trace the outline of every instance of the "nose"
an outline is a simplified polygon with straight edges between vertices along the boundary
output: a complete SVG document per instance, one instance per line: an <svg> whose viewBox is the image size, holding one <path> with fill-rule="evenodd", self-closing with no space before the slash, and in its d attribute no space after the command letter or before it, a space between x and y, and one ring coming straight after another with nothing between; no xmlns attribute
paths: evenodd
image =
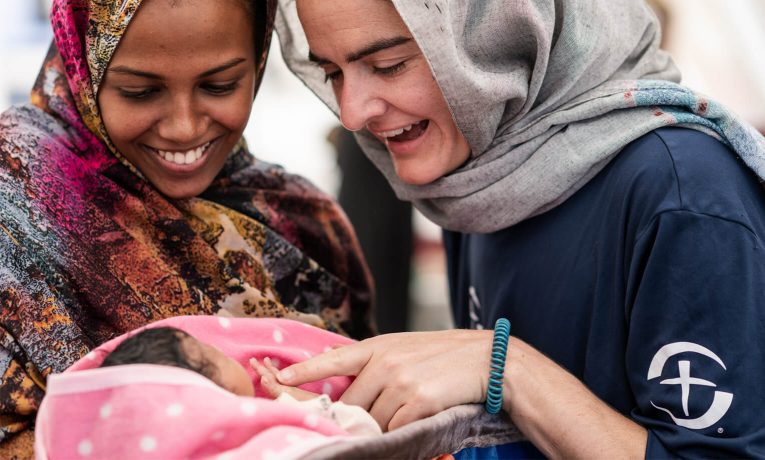
<svg viewBox="0 0 765 460"><path fill-rule="evenodd" d="M209 122L209 117L199 105L194 100L193 96L183 95L179 95L173 98L172 103L168 106L168 110L157 125L158 134L164 139L175 144L187 147L191 147L194 143L202 138L207 129Z"/></svg>
<svg viewBox="0 0 765 460"><path fill-rule="evenodd" d="M386 111L388 106L386 100L378 95L374 83L361 78L352 79L347 76L344 79L342 88L338 94L338 103L340 111L340 118L342 123L345 128L351 131L357 131L363 129L369 121L376 117L383 115Z"/></svg>

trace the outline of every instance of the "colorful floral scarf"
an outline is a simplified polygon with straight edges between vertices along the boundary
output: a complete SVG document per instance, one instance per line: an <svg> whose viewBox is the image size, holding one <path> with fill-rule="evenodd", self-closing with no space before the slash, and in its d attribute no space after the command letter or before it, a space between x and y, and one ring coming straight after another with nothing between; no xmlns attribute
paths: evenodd
<svg viewBox="0 0 765 460"><path fill-rule="evenodd" d="M99 84L109 60L142 0L55 0L51 14L55 39L34 89L31 104L13 108L0 115L0 411L0 458L31 456L32 424L45 388L46 375L63 370L102 342L158 319L181 315L283 317L303 321L359 339L370 335L370 280L353 231L335 202L303 179L285 173L281 168L253 159L242 140L232 153L218 178L201 197L172 201L161 194L113 149L96 104ZM275 9L274 0L256 0L258 75L265 65Z"/></svg>

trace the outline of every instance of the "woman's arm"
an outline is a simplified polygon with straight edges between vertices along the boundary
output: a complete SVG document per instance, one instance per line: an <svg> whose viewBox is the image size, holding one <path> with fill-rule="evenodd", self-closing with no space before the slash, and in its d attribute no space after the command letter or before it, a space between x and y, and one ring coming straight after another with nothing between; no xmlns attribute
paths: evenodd
<svg viewBox="0 0 765 460"><path fill-rule="evenodd" d="M511 337L508 348L503 389L503 408L510 414L513 421L535 446L550 458L644 458L647 440L647 429L615 411L586 388L584 384L564 369L535 349L522 341Z"/></svg>
<svg viewBox="0 0 765 460"><path fill-rule="evenodd" d="M436 332L419 332L384 335L329 351L324 354L282 370L279 378L283 384L296 385L335 375L358 375L341 399L344 403L359 405L368 410L381 426L393 429L459 404L485 401L488 378L492 331L452 330ZM503 393L504 406L520 430L544 453L552 458L640 457L644 455L647 435L645 429L611 409L568 372L522 341L510 338Z"/></svg>

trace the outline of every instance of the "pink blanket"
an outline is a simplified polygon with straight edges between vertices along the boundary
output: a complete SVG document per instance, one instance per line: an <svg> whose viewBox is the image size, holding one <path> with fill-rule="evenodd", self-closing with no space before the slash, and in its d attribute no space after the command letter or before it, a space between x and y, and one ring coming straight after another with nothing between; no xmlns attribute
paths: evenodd
<svg viewBox="0 0 765 460"><path fill-rule="evenodd" d="M124 339L125 335L103 344L63 373L48 377L47 393L37 416L35 454L38 459L72 458L155 459L185 458L258 459L287 459L298 458L320 447L349 439L349 435L330 420L265 398L236 396L195 372L166 366L136 365L97 368L105 356ZM290 320L191 316L171 318L146 327L172 326L183 330L203 341L213 344L249 369L248 359L270 357L282 367L322 352L333 345L351 343L350 339ZM327 394L335 401L351 382L350 378L337 377L302 386L305 390ZM255 394L264 394L257 384Z"/></svg>

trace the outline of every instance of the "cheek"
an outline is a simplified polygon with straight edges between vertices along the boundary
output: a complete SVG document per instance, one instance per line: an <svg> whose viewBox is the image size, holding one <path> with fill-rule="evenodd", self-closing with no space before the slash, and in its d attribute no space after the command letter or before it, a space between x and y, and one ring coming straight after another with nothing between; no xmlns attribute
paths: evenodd
<svg viewBox="0 0 765 460"><path fill-rule="evenodd" d="M121 101L114 101L104 98L103 106L105 109L101 111L103 121L107 131L112 141L117 145L132 141L151 128L155 118L150 110L135 107L130 104L126 104Z"/></svg>
<svg viewBox="0 0 765 460"><path fill-rule="evenodd" d="M248 123L252 106L252 99L239 98L225 103L217 104L211 108L211 116L215 122L223 126L228 130L232 132L241 134Z"/></svg>

